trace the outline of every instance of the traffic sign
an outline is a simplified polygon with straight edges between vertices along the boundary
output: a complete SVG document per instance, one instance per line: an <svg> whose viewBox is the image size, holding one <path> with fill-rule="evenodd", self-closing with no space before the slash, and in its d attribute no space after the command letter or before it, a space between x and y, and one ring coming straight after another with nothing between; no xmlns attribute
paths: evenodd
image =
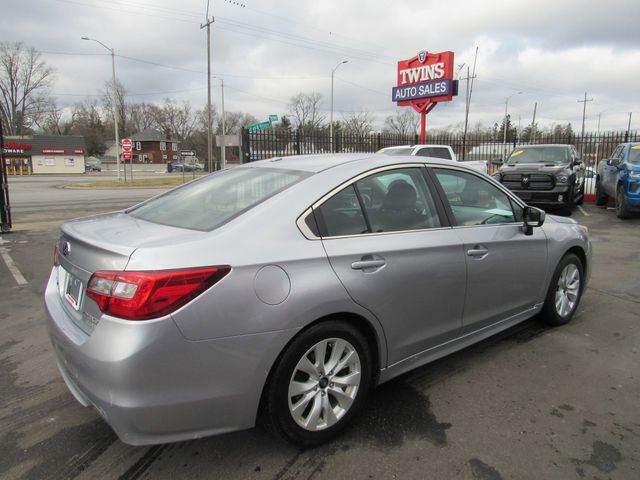
<svg viewBox="0 0 640 480"><path fill-rule="evenodd" d="M122 145L122 152L125 153L131 153L132 151L132 145Z"/></svg>
<svg viewBox="0 0 640 480"><path fill-rule="evenodd" d="M266 122L262 122L251 125L248 127L248 131L251 132L255 132L271 127L271 123L268 121L264 121Z"/></svg>
<svg viewBox="0 0 640 480"><path fill-rule="evenodd" d="M132 160L132 153L130 152L123 152L122 155L122 159L125 160Z"/></svg>
<svg viewBox="0 0 640 480"><path fill-rule="evenodd" d="M180 150L180 155L183 156L194 156L196 155L195 151L191 150L182 150L181 152Z"/></svg>
<svg viewBox="0 0 640 480"><path fill-rule="evenodd" d="M132 140L129 138L123 138L121 141L121 145L124 146L131 146L132 144Z"/></svg>
<svg viewBox="0 0 640 480"><path fill-rule="evenodd" d="M269 121L273 123L278 121L278 115L271 114L270 116L269 114Z"/></svg>

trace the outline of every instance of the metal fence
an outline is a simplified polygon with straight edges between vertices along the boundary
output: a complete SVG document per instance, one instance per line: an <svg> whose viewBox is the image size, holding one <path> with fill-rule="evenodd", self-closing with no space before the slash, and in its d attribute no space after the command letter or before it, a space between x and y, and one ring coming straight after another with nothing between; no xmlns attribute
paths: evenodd
<svg viewBox="0 0 640 480"><path fill-rule="evenodd" d="M577 148L587 170L586 189L588 200L592 200L595 187L595 178L593 174L600 160L607 159L619 143L640 141L640 136L637 131L631 132L615 132L590 133L583 135L560 135L537 133L531 138L509 138L508 142L503 142L503 137L485 134L451 135L427 135L426 143L451 146L459 160L488 160L490 174L496 171L515 146L534 144L572 144ZM365 135L359 135L342 132L335 133L332 147L328 130L308 131L270 128L262 131L254 132L244 131L242 137L242 163L274 157L335 152L345 153L352 152L375 152L384 147L417 144L419 140L418 134L403 135L388 133L376 133Z"/></svg>

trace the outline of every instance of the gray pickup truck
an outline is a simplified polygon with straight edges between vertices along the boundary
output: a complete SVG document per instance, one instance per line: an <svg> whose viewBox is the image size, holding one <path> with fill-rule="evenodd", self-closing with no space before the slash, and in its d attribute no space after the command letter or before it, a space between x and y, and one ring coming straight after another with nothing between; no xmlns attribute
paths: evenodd
<svg viewBox="0 0 640 480"><path fill-rule="evenodd" d="M574 205L582 205L584 198L584 166L580 160L576 148L572 145L544 144L546 145L530 145L516 147L511 153L508 159L493 176L498 181L527 203L545 208L558 208L562 214L570 215Z"/></svg>

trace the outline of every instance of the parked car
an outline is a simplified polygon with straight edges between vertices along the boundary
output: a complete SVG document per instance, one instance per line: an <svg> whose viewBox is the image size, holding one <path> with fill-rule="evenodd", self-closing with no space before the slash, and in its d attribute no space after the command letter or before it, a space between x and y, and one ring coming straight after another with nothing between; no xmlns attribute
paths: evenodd
<svg viewBox="0 0 640 480"><path fill-rule="evenodd" d="M411 146L402 146L386 147L381 149L375 153L395 156L412 155L459 161L456 157L455 153L451 147L447 145L415 145ZM483 160L473 161L464 160L464 165L486 174L488 173L488 162Z"/></svg>
<svg viewBox="0 0 640 480"><path fill-rule="evenodd" d="M570 322L590 277L592 248L586 229L571 219L549 215L525 203L493 179L453 161L365 154L345 154L278 158L256 162L206 176L124 211L65 222L55 248L53 268L44 294L49 332L61 376L81 404L94 407L125 443L136 445L177 441L251 428L259 417L269 430L299 445L316 445L336 436L363 406L368 391L374 386L508 328L539 313L553 326Z"/></svg>
<svg viewBox="0 0 640 480"><path fill-rule="evenodd" d="M86 163L85 166L85 172L101 172L101 166L98 164L94 164Z"/></svg>
<svg viewBox="0 0 640 480"><path fill-rule="evenodd" d="M616 215L620 218L629 218L634 211L640 210L640 143L625 143L617 146L609 159L599 163L596 181L596 205L606 205L610 197L615 199Z"/></svg>
<svg viewBox="0 0 640 480"><path fill-rule="evenodd" d="M545 145L531 145L515 147L508 159L493 176L498 181L515 193L520 198L530 204L544 207L559 208L561 213L570 216L574 205L581 205L584 200L585 189L584 176L584 166L580 160L576 148L572 145L543 144Z"/></svg>
<svg viewBox="0 0 640 480"><path fill-rule="evenodd" d="M193 171L196 169L194 164L182 162L172 162L167 165L167 170L170 174L173 171L181 172L184 171Z"/></svg>

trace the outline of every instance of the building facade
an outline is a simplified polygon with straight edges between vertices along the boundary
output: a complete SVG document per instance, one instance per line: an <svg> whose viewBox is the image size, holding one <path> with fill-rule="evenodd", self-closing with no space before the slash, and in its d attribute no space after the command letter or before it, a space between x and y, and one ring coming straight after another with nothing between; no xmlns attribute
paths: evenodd
<svg viewBox="0 0 640 480"><path fill-rule="evenodd" d="M158 164L165 164L171 162L180 161L179 143L177 140L169 138L160 132L155 130L146 130L131 136L133 151L133 163Z"/></svg>
<svg viewBox="0 0 640 480"><path fill-rule="evenodd" d="M85 163L86 149L84 137L80 136L46 135L31 135L27 136L5 136L4 155L8 175L59 174L85 173Z"/></svg>

